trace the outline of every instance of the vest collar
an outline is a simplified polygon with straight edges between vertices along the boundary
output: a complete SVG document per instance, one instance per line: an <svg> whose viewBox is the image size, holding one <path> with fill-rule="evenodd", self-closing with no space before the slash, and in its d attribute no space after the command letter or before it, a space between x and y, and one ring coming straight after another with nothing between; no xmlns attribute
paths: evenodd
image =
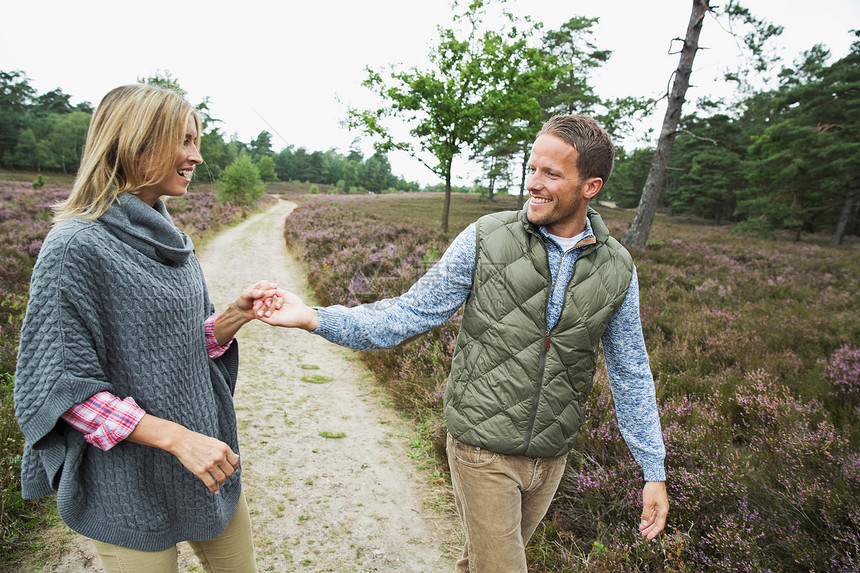
<svg viewBox="0 0 860 573"><path fill-rule="evenodd" d="M588 223L592 229L594 241L593 243L584 243L588 238L584 239L577 246L587 247L596 244L604 244L610 235L609 231L598 212L589 206L587 212ZM518 212L518 218L528 232L538 237L544 238L541 232L542 227L529 222L527 218L528 203Z"/></svg>

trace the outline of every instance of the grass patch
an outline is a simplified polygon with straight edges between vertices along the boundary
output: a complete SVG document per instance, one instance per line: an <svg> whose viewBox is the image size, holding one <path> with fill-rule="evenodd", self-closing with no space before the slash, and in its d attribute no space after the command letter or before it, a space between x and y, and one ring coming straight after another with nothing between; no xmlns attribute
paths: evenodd
<svg viewBox="0 0 860 573"><path fill-rule="evenodd" d="M323 431L318 434L322 437L329 439L341 439L346 437L346 432L335 432Z"/></svg>
<svg viewBox="0 0 860 573"><path fill-rule="evenodd" d="M335 379L332 377L321 375L310 375L308 376L303 376L301 379L302 381L313 384L325 384L333 381Z"/></svg>

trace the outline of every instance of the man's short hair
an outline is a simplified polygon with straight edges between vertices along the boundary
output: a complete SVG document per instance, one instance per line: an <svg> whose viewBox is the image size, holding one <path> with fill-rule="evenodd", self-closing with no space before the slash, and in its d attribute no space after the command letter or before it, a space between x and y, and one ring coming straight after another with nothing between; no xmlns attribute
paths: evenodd
<svg viewBox="0 0 860 573"><path fill-rule="evenodd" d="M558 137L572 146L577 150L577 169L582 180L594 177L600 177L605 184L612 171L614 159L614 148L610 136L592 117L580 114L576 115L563 114L554 116L545 122L537 135L550 134Z"/></svg>

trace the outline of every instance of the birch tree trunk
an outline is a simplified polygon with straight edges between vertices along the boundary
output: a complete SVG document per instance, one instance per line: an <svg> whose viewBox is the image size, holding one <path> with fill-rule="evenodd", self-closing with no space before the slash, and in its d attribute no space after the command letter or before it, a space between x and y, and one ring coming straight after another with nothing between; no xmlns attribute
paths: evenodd
<svg viewBox="0 0 860 573"><path fill-rule="evenodd" d="M656 211L659 197L664 182L670 156L677 130L685 97L689 84L694 59L698 49L698 41L706 13L710 10L709 0L693 0L692 12L686 33L678 67L674 74L674 80L668 98L668 102L657 146L636 214L630 227L623 235L621 241L625 246L641 250L645 248Z"/></svg>

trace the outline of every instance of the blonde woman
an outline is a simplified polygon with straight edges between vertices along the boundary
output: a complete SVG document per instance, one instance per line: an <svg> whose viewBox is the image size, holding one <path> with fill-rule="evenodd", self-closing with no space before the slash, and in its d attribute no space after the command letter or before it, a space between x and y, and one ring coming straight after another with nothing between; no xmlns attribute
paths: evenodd
<svg viewBox="0 0 860 573"><path fill-rule="evenodd" d="M175 228L161 198L183 195L201 158L199 150L200 120L191 105L176 93L151 86L132 85L116 88L105 96L93 116L80 169L69 198L55 207L55 225L46 238L32 276L29 304L21 335L15 386L16 414L26 440L22 466L22 495L29 499L56 493L59 512L68 527L93 540L106 571L177 571L176 543L188 540L207 571L255 571L249 516L242 492L236 421L232 398L238 366L238 350L233 335L254 317L253 301L274 295L276 286L263 280L244 291L222 314L215 314L190 239Z"/></svg>

